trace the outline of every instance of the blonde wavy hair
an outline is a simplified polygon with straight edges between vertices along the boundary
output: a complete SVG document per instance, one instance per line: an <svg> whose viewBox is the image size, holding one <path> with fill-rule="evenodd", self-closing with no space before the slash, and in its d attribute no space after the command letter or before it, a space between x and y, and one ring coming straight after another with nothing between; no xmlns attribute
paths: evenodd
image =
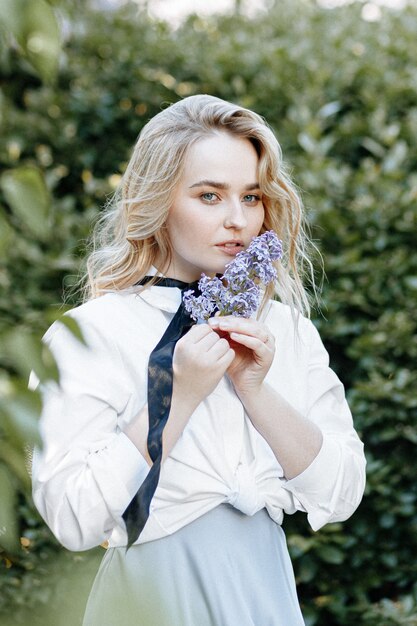
<svg viewBox="0 0 417 626"><path fill-rule="evenodd" d="M125 172L115 193L94 226L85 263L86 269L79 282L83 302L110 292L132 289L134 284L145 276L157 259L165 259L165 265L147 286L151 286L170 264L172 250L165 226L176 187L181 178L188 149L198 141L221 131L249 140L256 149L259 159L259 183L266 215L260 233L273 229L283 242L284 258L276 264L279 279L266 288L260 309L275 295L293 310L309 315L310 311L309 295L303 285L303 277L307 273L314 288L314 275L308 253L310 242L305 232L302 201L283 164L281 148L273 132L261 116L250 110L210 95L193 95L172 104L152 118L142 129Z"/></svg>

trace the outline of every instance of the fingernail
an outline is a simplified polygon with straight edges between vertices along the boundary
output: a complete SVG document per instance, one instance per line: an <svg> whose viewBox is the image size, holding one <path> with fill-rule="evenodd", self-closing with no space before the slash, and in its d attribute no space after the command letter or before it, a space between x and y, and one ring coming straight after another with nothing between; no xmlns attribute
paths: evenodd
<svg viewBox="0 0 417 626"><path fill-rule="evenodd" d="M212 318L211 317L208 321L211 327L218 327L220 322L219 320Z"/></svg>

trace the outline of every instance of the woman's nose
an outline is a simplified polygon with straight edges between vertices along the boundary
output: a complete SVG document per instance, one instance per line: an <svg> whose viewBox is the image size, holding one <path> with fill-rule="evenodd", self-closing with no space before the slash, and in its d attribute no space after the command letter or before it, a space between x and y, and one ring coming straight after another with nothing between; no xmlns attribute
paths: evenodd
<svg viewBox="0 0 417 626"><path fill-rule="evenodd" d="M240 199L231 199L227 206L226 213L224 221L224 226L227 228L232 228L241 229L247 226L247 221Z"/></svg>

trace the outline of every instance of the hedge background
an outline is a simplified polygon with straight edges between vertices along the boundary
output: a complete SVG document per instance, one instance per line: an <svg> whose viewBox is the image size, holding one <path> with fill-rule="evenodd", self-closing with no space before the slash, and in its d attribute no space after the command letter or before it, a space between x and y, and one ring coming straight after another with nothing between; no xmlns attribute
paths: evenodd
<svg viewBox="0 0 417 626"><path fill-rule="evenodd" d="M132 2L114 11L99 11L93 3L37 0L1 1L1 39L0 234L0 545L0 625L9 626L20 624L67 626L79 625L85 599L103 549L77 555L60 548L33 508L23 446L36 440L39 397L26 389L28 371L35 365L45 378L57 375L53 363L38 341L47 327L66 307L77 305L76 295L63 291L74 284L92 221L115 186L140 128L165 104L194 93L205 92L241 103L263 115L275 129L307 207L313 235L324 257L325 272L321 308L313 313L334 367L345 384L357 427L367 447L368 481L365 499L351 520L313 533L300 513L284 521L307 625L346 626L356 623L368 626L417 625L417 488L416 484L417 400L415 391L417 344L417 256L415 252L417 217L417 8L414 2L399 13L382 8L380 20L364 21L362 2L330 10L321 8L311 0L277 0L250 20L237 9L234 14L208 17L190 16L178 30L149 16Z"/></svg>

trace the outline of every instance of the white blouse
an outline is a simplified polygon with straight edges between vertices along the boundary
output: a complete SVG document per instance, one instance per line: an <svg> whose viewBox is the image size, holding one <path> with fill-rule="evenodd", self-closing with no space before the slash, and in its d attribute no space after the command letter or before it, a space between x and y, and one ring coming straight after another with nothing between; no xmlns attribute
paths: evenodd
<svg viewBox="0 0 417 626"><path fill-rule="evenodd" d="M77 551L91 548L108 539L110 547L127 545L123 513L149 471L147 462L123 430L147 402L147 361L180 304L180 289L155 286L135 292L113 292L90 301L68 312L80 325L88 346L84 346L58 320L49 328L43 339L54 355L60 371L60 384L42 385L43 407L40 424L43 447L35 450L33 462L33 495L36 506L58 540L68 549ZM272 300L262 319L276 338L276 354L266 379L293 407L318 425L324 435L321 450L308 468L291 480L287 480L280 465L268 444L253 426L226 375L214 391L198 406L162 467L158 486L151 504L150 516L137 544L169 535L220 504L227 502L250 516L265 506L274 522L281 525L284 512L306 511L311 528L317 530L328 522L343 521L353 513L362 498L365 482L365 461L363 446L354 429L343 386L328 364L328 355L313 324L304 317L299 317L297 334L289 307ZM40 383L33 371L28 385L34 389Z"/></svg>

